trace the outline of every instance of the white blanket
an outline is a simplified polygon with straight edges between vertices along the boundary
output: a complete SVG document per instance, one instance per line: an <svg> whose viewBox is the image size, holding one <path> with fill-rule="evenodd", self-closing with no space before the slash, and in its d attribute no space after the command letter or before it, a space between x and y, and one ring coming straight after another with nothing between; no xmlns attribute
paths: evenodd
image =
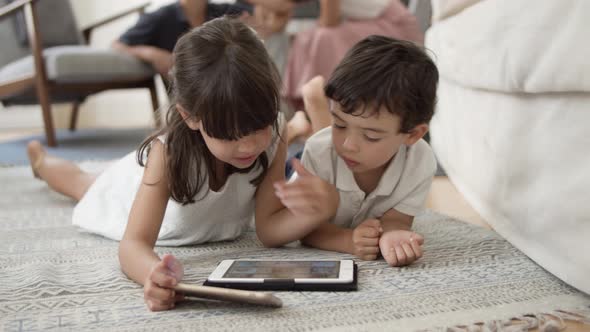
<svg viewBox="0 0 590 332"><path fill-rule="evenodd" d="M486 0L471 5L457 14L437 23L434 28L429 30L426 37L426 45L435 52L441 76L467 87L498 91L535 93L550 92L590 91L590 0Z"/></svg>
<svg viewBox="0 0 590 332"><path fill-rule="evenodd" d="M590 0L463 0L438 16L446 18L432 26L426 37L426 46L433 51L441 76L438 93L439 102L431 127L432 146L451 180L474 208L504 237L543 267L568 283L590 294L590 37Z"/></svg>
<svg viewBox="0 0 590 332"><path fill-rule="evenodd" d="M451 180L466 199L496 231L540 265L564 281L590 295L590 137L588 133L590 93L528 94L509 94L465 88L442 78L439 87L439 111L431 123L432 146Z"/></svg>

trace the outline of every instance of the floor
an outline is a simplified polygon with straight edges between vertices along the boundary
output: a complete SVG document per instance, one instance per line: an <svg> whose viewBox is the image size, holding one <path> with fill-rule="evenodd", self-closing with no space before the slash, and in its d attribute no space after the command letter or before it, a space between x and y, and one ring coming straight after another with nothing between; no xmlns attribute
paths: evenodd
<svg viewBox="0 0 590 332"><path fill-rule="evenodd" d="M447 177L436 177L433 182L431 190L427 199L427 208L431 209L440 213L455 217L460 220L491 229L489 225L465 200L452 183ZM17 129L4 129L0 131L0 142L16 139L25 136L33 135L42 133L42 128L35 128L25 129L19 128ZM567 328L562 331L571 332L581 332L583 331L590 332L590 326L574 322L568 322Z"/></svg>

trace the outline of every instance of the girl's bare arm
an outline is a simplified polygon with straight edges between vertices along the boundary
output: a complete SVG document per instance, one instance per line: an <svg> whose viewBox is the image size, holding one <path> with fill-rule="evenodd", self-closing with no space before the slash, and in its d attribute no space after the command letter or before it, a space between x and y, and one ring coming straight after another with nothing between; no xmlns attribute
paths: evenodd
<svg viewBox="0 0 590 332"><path fill-rule="evenodd" d="M275 194L274 182L284 181L285 175L286 143L281 140L274 159L265 178L258 188L256 195L256 230L259 240L267 247L276 247L301 239L318 226L319 222L315 220L297 217L288 209L284 206ZM286 137L286 130L281 136Z"/></svg>
<svg viewBox="0 0 590 332"><path fill-rule="evenodd" d="M152 146L144 172L143 178L132 206L124 236L119 245L119 258L122 270L131 279L140 284L144 285L153 267L160 259L153 249L157 239L170 195L167 178L165 172L165 156L164 145L156 139Z"/></svg>

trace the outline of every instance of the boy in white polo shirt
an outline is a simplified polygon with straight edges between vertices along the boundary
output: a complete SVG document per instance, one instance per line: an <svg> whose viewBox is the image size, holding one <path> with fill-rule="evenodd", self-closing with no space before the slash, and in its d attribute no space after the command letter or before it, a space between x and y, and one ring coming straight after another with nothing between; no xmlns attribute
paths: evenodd
<svg viewBox="0 0 590 332"><path fill-rule="evenodd" d="M435 65L422 48L412 43L381 36L370 36L353 47L336 69L324 89L325 93L306 105L315 109L307 111L330 112L333 126L320 130L307 141L301 163L294 161L293 166L299 177L295 181L275 183L276 195L288 212L276 211L284 217L277 218L273 224L257 224L258 236L264 245L277 246L299 239L305 244L317 248L353 254L362 259L373 260L382 255L390 266L401 266L409 264L422 256L423 237L411 231L414 216L422 210L436 169L436 160L430 147L422 138L426 133L435 108L438 73Z"/></svg>

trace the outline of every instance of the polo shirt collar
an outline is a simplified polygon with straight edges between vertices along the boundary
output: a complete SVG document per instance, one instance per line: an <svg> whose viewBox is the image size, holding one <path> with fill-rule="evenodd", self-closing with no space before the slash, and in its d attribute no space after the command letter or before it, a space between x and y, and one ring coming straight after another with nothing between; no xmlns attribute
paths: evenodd
<svg viewBox="0 0 590 332"><path fill-rule="evenodd" d="M371 195L374 196L389 196L393 191L399 182L406 158L407 152L407 148L405 145L401 145L398 151L395 155L382 176L376 188ZM346 164L343 159L337 156L337 171L335 179L335 186L341 191L362 191L356 182L353 174Z"/></svg>

